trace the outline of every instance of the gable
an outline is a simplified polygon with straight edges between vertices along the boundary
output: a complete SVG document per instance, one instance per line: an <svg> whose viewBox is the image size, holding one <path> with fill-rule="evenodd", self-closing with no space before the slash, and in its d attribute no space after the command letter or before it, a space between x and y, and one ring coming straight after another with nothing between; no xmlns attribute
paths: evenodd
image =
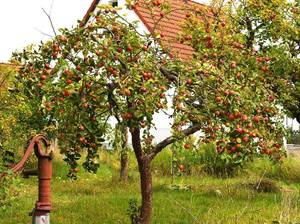
<svg viewBox="0 0 300 224"><path fill-rule="evenodd" d="M188 0L189 1L177 0L165 0L171 7L170 12L165 15L161 16L162 12L158 9L149 9L148 3L143 0L139 0L134 9L135 12L150 32L153 32L155 25L156 27L155 32L161 34L161 44L163 48L167 48L171 50L171 52L179 58L186 60L192 57L194 51L192 47L186 45L181 43L178 39L178 35L181 31L182 25L187 17L188 17L191 10L202 8L204 7L204 5Z"/></svg>

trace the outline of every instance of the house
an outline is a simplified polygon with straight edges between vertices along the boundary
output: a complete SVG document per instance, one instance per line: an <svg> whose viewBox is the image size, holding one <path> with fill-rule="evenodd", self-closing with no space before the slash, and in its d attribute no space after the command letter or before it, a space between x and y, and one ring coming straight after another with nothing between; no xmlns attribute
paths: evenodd
<svg viewBox="0 0 300 224"><path fill-rule="evenodd" d="M186 60L193 56L193 51L192 47L180 43L178 39L178 35L181 30L181 26L184 21L190 14L191 9L202 9L206 6L201 3L188 0L165 0L170 4L171 8L171 12L165 15L157 9L155 10L155 14L152 14L147 5L148 4L147 0L138 0L135 5L134 9L126 9L126 0L94 0L85 15L83 19L84 23L88 22L90 18L90 14L97 11L97 6L101 4L106 4L111 5L114 7L119 6L123 8L122 12L126 13L126 18L130 21L139 21L138 31L142 33L152 33L155 25L155 21L160 21L156 27L155 32L160 34L161 38L161 45L165 48L171 49L171 53L184 60Z"/></svg>

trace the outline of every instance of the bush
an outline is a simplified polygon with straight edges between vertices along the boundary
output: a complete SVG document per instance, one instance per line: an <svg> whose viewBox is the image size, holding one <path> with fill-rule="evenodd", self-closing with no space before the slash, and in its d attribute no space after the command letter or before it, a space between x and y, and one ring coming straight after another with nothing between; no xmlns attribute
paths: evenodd
<svg viewBox="0 0 300 224"><path fill-rule="evenodd" d="M140 222L140 218L139 216L141 208L138 204L137 200L134 198L135 199L130 199L129 204L129 208L127 209L127 213L129 216L132 224L139 224Z"/></svg>
<svg viewBox="0 0 300 224"><path fill-rule="evenodd" d="M290 129L288 129L288 133L287 142L289 144L300 144L300 132L299 130L297 131Z"/></svg>
<svg viewBox="0 0 300 224"><path fill-rule="evenodd" d="M103 149L99 151L100 168L101 170L101 166L105 165L108 167L113 170L119 171L120 169L120 152L113 150L109 150ZM129 163L128 161L129 174L130 176L130 170L137 170L137 164L134 153L132 150L129 150L128 153Z"/></svg>
<svg viewBox="0 0 300 224"><path fill-rule="evenodd" d="M21 183L18 177L17 179L12 173L8 172L7 173L6 177L0 178L0 186L1 184L0 191L0 208L1 210L5 210L10 207L16 204L17 204L17 199L20 192L21 187L20 185ZM0 173L1 173L5 170L1 169L0 168Z"/></svg>
<svg viewBox="0 0 300 224"><path fill-rule="evenodd" d="M20 182L18 178L16 178L10 169L11 164L13 164L15 160L15 158L14 153L8 150L5 150L0 144L0 187L0 208L1 210L5 210L10 206L16 203L17 200L16 200L19 193L20 185L19 187Z"/></svg>
<svg viewBox="0 0 300 224"><path fill-rule="evenodd" d="M198 160L197 163L202 165L202 167L203 171L210 175L213 175L219 177L231 177L237 174L240 169L238 165L231 163L221 158L220 154L216 154L216 147L214 143L209 143L211 144L202 144L197 151L197 156Z"/></svg>
<svg viewBox="0 0 300 224"><path fill-rule="evenodd" d="M249 171L257 174L264 177L272 179L279 180L287 182L299 183L300 181L300 163L299 159L294 157L290 154L286 159L281 162L276 164L266 158L262 158L256 159L252 164L251 162L248 166Z"/></svg>
<svg viewBox="0 0 300 224"><path fill-rule="evenodd" d="M171 175L172 157L172 152L169 147L158 154L155 158L152 163L152 169L154 173L162 175Z"/></svg>
<svg viewBox="0 0 300 224"><path fill-rule="evenodd" d="M159 154L155 159L152 164L152 169L157 173L163 175L172 175L172 165L173 167L173 174L181 175L183 174L196 176L205 174L212 175L219 177L229 177L233 176L239 172L240 167L233 163L229 163L221 158L219 154L216 153L215 144L201 144L199 147L195 144L189 143L189 148L184 147L187 143L186 141L184 142L174 144L170 147ZM184 168L180 170L180 166ZM171 150L174 148L174 151Z"/></svg>

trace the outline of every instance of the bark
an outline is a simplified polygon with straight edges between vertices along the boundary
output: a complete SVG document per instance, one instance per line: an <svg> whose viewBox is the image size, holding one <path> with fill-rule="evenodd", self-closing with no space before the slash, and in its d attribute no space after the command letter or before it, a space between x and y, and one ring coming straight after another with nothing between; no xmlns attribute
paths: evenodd
<svg viewBox="0 0 300 224"><path fill-rule="evenodd" d="M128 169L129 163L128 146L128 128L124 126L121 126L120 129L121 138L121 142L120 163L120 180L126 182L128 181Z"/></svg>
<svg viewBox="0 0 300 224"><path fill-rule="evenodd" d="M151 222L152 208L152 186L151 163L151 159L150 157L145 155L142 149L140 135L140 129L135 127L131 133L132 135L132 144L137 160L139 169L140 177L141 194L142 198L142 202L140 214L140 218L139 223L142 224L150 224Z"/></svg>
<svg viewBox="0 0 300 224"><path fill-rule="evenodd" d="M121 162L120 177L121 181L127 182L128 180L128 171L129 159L127 151L126 153L122 154L121 157L120 164Z"/></svg>
<svg viewBox="0 0 300 224"><path fill-rule="evenodd" d="M147 157L143 158L143 162L139 164L140 177L141 187L142 203L140 215L140 223L143 224L150 224L151 222L152 208L152 196L153 194L152 189L152 185L151 164L151 160Z"/></svg>

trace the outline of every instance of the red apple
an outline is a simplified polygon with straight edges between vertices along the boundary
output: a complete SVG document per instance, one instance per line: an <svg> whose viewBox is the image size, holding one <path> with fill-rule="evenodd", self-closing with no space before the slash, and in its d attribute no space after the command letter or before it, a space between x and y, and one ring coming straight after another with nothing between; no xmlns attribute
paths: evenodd
<svg viewBox="0 0 300 224"><path fill-rule="evenodd" d="M180 164L179 167L180 172L184 172L185 168L183 164Z"/></svg>
<svg viewBox="0 0 300 224"><path fill-rule="evenodd" d="M232 121L233 120L235 119L235 116L232 114L231 113L228 117L228 119Z"/></svg>
<svg viewBox="0 0 300 224"><path fill-rule="evenodd" d="M47 78L47 76L45 75L41 75L41 80L46 80Z"/></svg>
<svg viewBox="0 0 300 224"><path fill-rule="evenodd" d="M221 103L222 102L222 98L219 96L218 95L215 99L215 100L217 103Z"/></svg>
<svg viewBox="0 0 300 224"><path fill-rule="evenodd" d="M257 123L260 121L260 117L256 115L256 116L253 117L253 121Z"/></svg>
<svg viewBox="0 0 300 224"><path fill-rule="evenodd" d="M186 81L187 84L190 85L193 83L192 79L190 78L189 77Z"/></svg>
<svg viewBox="0 0 300 224"><path fill-rule="evenodd" d="M67 79L66 82L68 85L72 84L74 82L70 79Z"/></svg>
<svg viewBox="0 0 300 224"><path fill-rule="evenodd" d="M124 89L124 94L127 96L131 96L131 91L127 88Z"/></svg>
<svg viewBox="0 0 300 224"><path fill-rule="evenodd" d="M242 139L242 141L246 143L250 141L249 140L248 136L244 136Z"/></svg>
<svg viewBox="0 0 300 224"><path fill-rule="evenodd" d="M79 72L80 71L82 70L80 65L77 65L76 68Z"/></svg>
<svg viewBox="0 0 300 224"><path fill-rule="evenodd" d="M64 96L67 97L71 95L71 94L68 90L64 90L63 93Z"/></svg>
<svg viewBox="0 0 300 224"><path fill-rule="evenodd" d="M189 149L190 148L190 144L186 143L185 142L184 147L185 149Z"/></svg>
<svg viewBox="0 0 300 224"><path fill-rule="evenodd" d="M82 125L80 125L79 128L80 131L84 131L85 129L86 128Z"/></svg>
<svg viewBox="0 0 300 224"><path fill-rule="evenodd" d="M247 121L248 120L248 116L246 115L242 115L241 120L243 121Z"/></svg>

